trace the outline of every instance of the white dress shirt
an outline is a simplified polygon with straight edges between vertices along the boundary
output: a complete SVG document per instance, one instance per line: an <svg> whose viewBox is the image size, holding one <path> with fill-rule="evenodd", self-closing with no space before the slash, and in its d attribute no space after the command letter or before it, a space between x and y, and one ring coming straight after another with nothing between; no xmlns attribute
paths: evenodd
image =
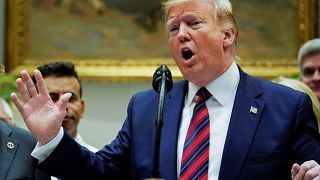
<svg viewBox="0 0 320 180"><path fill-rule="evenodd" d="M84 141L80 135L81 134L77 134L76 139L75 137L75 141L79 143L80 145L85 147L89 150L93 152L97 152L98 150L98 149L90 145L86 142Z"/></svg>
<svg viewBox="0 0 320 180"><path fill-rule="evenodd" d="M206 105L209 113L210 125L209 155L209 160L208 179L213 180L218 179L221 163L223 150L225 142L227 132L231 116L233 106L238 85L240 78L239 69L234 61L227 71L221 76L206 86L207 89L213 96L206 101ZM183 110L182 119L180 127L178 139L177 156L177 176L179 180L179 176L180 178L181 161L185 139L191 119L193 114L193 110L195 105L197 96L195 96L197 91L201 88L189 82L187 94L185 98L185 102Z"/></svg>

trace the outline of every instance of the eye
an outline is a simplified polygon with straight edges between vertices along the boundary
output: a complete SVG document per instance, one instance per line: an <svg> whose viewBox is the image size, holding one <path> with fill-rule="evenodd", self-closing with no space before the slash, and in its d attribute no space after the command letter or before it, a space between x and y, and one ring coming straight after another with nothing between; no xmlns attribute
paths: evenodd
<svg viewBox="0 0 320 180"><path fill-rule="evenodd" d="M77 101L77 99L78 99L76 95L72 94L72 95L69 100L69 102L72 102L70 103Z"/></svg>
<svg viewBox="0 0 320 180"><path fill-rule="evenodd" d="M188 26L189 26L194 29L196 29L200 27L200 25L204 22L200 19L193 19L189 21Z"/></svg>
<svg viewBox="0 0 320 180"><path fill-rule="evenodd" d="M177 25L171 25L170 27L169 25L168 31L169 35L173 35L177 33L179 29L179 26Z"/></svg>
<svg viewBox="0 0 320 180"><path fill-rule="evenodd" d="M194 26L198 25L202 22L198 20L194 20L196 21L192 21L191 25Z"/></svg>
<svg viewBox="0 0 320 180"><path fill-rule="evenodd" d="M51 98L53 102L57 102L59 99L59 95L54 93L50 93L50 98Z"/></svg>
<svg viewBox="0 0 320 180"><path fill-rule="evenodd" d="M169 32L173 32L178 30L178 27L174 26L175 27L171 27L169 30Z"/></svg>
<svg viewBox="0 0 320 180"><path fill-rule="evenodd" d="M303 75L308 77L312 76L315 72L315 69L311 68L307 68L303 70Z"/></svg>

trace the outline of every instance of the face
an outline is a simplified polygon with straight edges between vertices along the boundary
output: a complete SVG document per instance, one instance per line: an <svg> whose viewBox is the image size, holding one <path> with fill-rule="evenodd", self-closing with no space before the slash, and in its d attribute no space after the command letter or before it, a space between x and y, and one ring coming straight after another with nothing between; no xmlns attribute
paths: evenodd
<svg viewBox="0 0 320 180"><path fill-rule="evenodd" d="M214 10L212 4L205 0L191 1L191 0L171 6L168 12L167 20L167 28L170 47L171 47L172 55L184 78L194 83L198 86L204 86L214 80L226 71L232 62L232 44L235 38L234 32L232 29L222 30L218 23L214 20L213 15Z"/></svg>
<svg viewBox="0 0 320 180"><path fill-rule="evenodd" d="M70 133L73 137L76 137L77 133L77 128L78 124L84 113L84 101L80 96L80 86L76 78L74 77L58 77L50 76L43 79L45 80L51 99L56 103L62 95L68 92L72 94L72 95L67 105L67 110L65 118L62 125L64 129Z"/></svg>
<svg viewBox="0 0 320 180"><path fill-rule="evenodd" d="M319 101L320 99L320 54L318 54L314 56L306 57L302 62L301 70L302 69L301 81L308 85L312 90L315 94L317 97Z"/></svg>
<svg viewBox="0 0 320 180"><path fill-rule="evenodd" d="M1 98L0 100L0 121L3 121L9 124L14 125L15 125L15 123L10 117L7 113L3 104L1 101Z"/></svg>

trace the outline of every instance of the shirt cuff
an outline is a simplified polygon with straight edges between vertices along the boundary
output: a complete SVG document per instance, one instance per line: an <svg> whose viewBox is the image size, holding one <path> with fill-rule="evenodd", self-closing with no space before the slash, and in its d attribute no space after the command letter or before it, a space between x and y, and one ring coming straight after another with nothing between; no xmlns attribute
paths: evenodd
<svg viewBox="0 0 320 180"><path fill-rule="evenodd" d="M37 163L40 163L46 159L54 150L58 145L62 139L64 134L64 131L62 127L61 127L58 134L57 134L55 138L54 138L46 144L42 146L39 145L39 142L37 142L36 146L32 152L31 155L32 156L40 161Z"/></svg>

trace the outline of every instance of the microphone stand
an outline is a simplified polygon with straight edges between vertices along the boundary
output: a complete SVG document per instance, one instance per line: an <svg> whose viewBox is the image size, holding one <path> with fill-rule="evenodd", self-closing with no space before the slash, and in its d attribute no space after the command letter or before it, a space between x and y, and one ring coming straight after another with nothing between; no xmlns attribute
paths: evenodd
<svg viewBox="0 0 320 180"><path fill-rule="evenodd" d="M159 180L161 179L160 174L160 170L159 166L160 162L159 160L160 156L160 150L161 134L163 123L163 113L165 97L166 92L171 90L172 86L172 79L170 70L168 69L166 65L161 65L158 69L155 74L160 73L161 73L161 79L160 88L157 88L156 91L159 92L159 99L157 116L156 123L155 136L155 140L153 156L153 160L152 177L145 180ZM156 79L153 84L154 88L156 85L157 87L158 79ZM156 76L156 78L160 78L158 77Z"/></svg>
<svg viewBox="0 0 320 180"><path fill-rule="evenodd" d="M156 124L155 139L154 149L153 160L153 165L152 176L155 178L160 178L159 161L161 134L163 122L163 112L164 104L166 89L166 74L164 73L163 72L161 80L161 84L159 96L159 100L157 118Z"/></svg>

